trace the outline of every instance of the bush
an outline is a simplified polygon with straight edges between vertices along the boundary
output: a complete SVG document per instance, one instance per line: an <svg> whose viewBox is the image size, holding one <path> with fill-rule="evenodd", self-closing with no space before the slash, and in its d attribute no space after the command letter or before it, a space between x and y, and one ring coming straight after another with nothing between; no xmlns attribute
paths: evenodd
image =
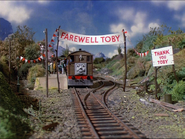
<svg viewBox="0 0 185 139"><path fill-rule="evenodd" d="M32 131L31 130L30 126L29 128L28 120L24 117L17 115L13 114L9 111L4 109L1 107L0 108L0 134L2 139L12 139L14 138L19 139L24 138L26 132Z"/></svg>
<svg viewBox="0 0 185 139"><path fill-rule="evenodd" d="M26 59L30 59L29 60L33 59L37 59L40 55L40 48L38 44L32 44L28 46L25 48L25 55Z"/></svg>
<svg viewBox="0 0 185 139"><path fill-rule="evenodd" d="M45 70L42 65L43 64L36 64L36 65L30 68L28 74L27 78L28 82L28 86L29 88L33 88L34 86L35 81L36 77L41 77L45 75Z"/></svg>
<svg viewBox="0 0 185 139"><path fill-rule="evenodd" d="M1 71L0 74L0 103L1 101L0 106L0 133L1 137L0 138L12 139L13 138L19 139L20 138L24 138L25 133L30 131L31 130L28 124L27 117L26 113L23 110L24 106L16 95L12 91L9 85L6 81L4 76Z"/></svg>
<svg viewBox="0 0 185 139"><path fill-rule="evenodd" d="M105 61L103 57L99 58L95 58L94 60L94 64L99 64Z"/></svg>
<svg viewBox="0 0 185 139"><path fill-rule="evenodd" d="M180 80L185 80L185 67L183 67L178 73L177 71L177 75L179 79Z"/></svg>
<svg viewBox="0 0 185 139"><path fill-rule="evenodd" d="M185 82L181 80L181 82L180 80L178 84L175 80L174 82L173 85L173 89L168 93L172 94L172 100L175 101L181 100L185 100Z"/></svg>
<svg viewBox="0 0 185 139"><path fill-rule="evenodd" d="M9 71L8 62L5 56L1 56L3 57L0 57L0 72L2 72L6 78L7 77L9 76Z"/></svg>
<svg viewBox="0 0 185 139"><path fill-rule="evenodd" d="M29 68L33 67L32 66L32 64L28 63L26 63L22 65L19 70L19 77L22 78L26 78L28 73Z"/></svg>

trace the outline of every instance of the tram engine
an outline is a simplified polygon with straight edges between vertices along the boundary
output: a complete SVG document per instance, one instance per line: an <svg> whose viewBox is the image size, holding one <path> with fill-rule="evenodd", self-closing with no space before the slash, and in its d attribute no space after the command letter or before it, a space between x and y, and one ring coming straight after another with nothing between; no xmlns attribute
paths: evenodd
<svg viewBox="0 0 185 139"><path fill-rule="evenodd" d="M79 51L72 52L72 53L68 55L68 64L67 69L68 83L68 87L75 86L89 86L93 85L93 56L91 53L81 50L80 48Z"/></svg>

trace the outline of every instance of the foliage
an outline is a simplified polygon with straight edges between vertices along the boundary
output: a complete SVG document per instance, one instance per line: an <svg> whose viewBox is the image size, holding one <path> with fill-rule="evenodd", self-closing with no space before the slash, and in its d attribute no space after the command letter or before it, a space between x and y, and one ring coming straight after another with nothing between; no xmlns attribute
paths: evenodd
<svg viewBox="0 0 185 139"><path fill-rule="evenodd" d="M118 54L120 55L122 51L121 47L120 46L116 49L118 50Z"/></svg>
<svg viewBox="0 0 185 139"><path fill-rule="evenodd" d="M136 50L140 52L143 46L143 41L142 40L140 41L136 44Z"/></svg>
<svg viewBox="0 0 185 139"><path fill-rule="evenodd" d="M99 64L105 61L106 60L102 57L100 58L95 58L94 60L94 64Z"/></svg>
<svg viewBox="0 0 185 139"><path fill-rule="evenodd" d="M35 33L32 30L32 29L26 26L19 26L18 25L17 30L14 34L9 35L0 45L0 54L1 56L5 56L8 60L9 56L9 47L10 49L11 59L11 63L12 67L10 67L15 69L15 68L17 64L16 58L19 56L21 56L25 57L25 50L26 46L33 44L34 44L34 40L33 37Z"/></svg>
<svg viewBox="0 0 185 139"><path fill-rule="evenodd" d="M28 121L26 120L26 116L28 116L24 113L23 108L24 106L16 95L12 91L9 85L6 81L4 76L0 71L0 97L0 120L0 132L1 138L21 138L26 134L24 133L30 130L30 129L28 125ZM17 128L18 127L20 128Z"/></svg>
<svg viewBox="0 0 185 139"><path fill-rule="evenodd" d="M134 50L134 49L129 48L127 51L127 57L133 56L137 56L137 55Z"/></svg>
<svg viewBox="0 0 185 139"><path fill-rule="evenodd" d="M172 94L172 100L175 101L181 100L185 100L185 82L181 80L178 84L174 79L174 82L172 84L173 88L172 89L169 93L170 94Z"/></svg>
<svg viewBox="0 0 185 139"><path fill-rule="evenodd" d="M2 72L7 78L9 74L9 72L8 62L5 56L1 56L0 59L0 72Z"/></svg>
<svg viewBox="0 0 185 139"><path fill-rule="evenodd" d="M185 48L185 39L183 39L179 44L179 48L181 49Z"/></svg>
<svg viewBox="0 0 185 139"><path fill-rule="evenodd" d="M26 132L32 131L31 130L30 126L29 128L29 123L27 119L24 117L13 114L9 111L4 109L1 107L0 108L0 132L1 138L4 138L9 139L14 138L19 139L24 138ZM15 107L14 105L13 107Z"/></svg>
<svg viewBox="0 0 185 139"><path fill-rule="evenodd" d="M25 49L25 58L29 60L36 59L40 56L40 49L39 45L35 44L30 44L32 45L28 45Z"/></svg>
<svg viewBox="0 0 185 139"><path fill-rule="evenodd" d="M185 67L184 67L178 72L177 73L178 79L181 80L185 80Z"/></svg>
<svg viewBox="0 0 185 139"><path fill-rule="evenodd" d="M182 84L185 84L180 82L184 82L182 81L185 80L185 69L184 67L180 70L176 72L176 75L179 80L179 83L177 83L177 82L174 75L170 69L171 68L167 67L163 69L159 75L161 77L162 81L161 88L164 93L168 93L172 94L173 100L176 101L178 100L176 99L182 100L184 96L183 97L183 93L184 93L185 96L185 92L183 92L184 87L183 89ZM178 89L182 92L177 91ZM167 71L165 72L162 71Z"/></svg>
<svg viewBox="0 0 185 139"><path fill-rule="evenodd" d="M142 53L152 49L154 47L154 43L157 38L157 36L150 36L152 37L147 37L143 43L143 46L141 50Z"/></svg>
<svg viewBox="0 0 185 139"><path fill-rule="evenodd" d="M29 84L27 85L30 86L32 88L34 85L36 77L40 77L44 76L45 72L45 70L41 64L36 64L36 65L32 67L29 69L27 79Z"/></svg>
<svg viewBox="0 0 185 139"><path fill-rule="evenodd" d="M29 69L30 68L34 65L36 64L24 63L20 68L18 72L20 78L26 78L28 73Z"/></svg>
<svg viewBox="0 0 185 139"><path fill-rule="evenodd" d="M63 54L66 58L68 56L70 51L69 50L68 45L66 45L66 48L63 52Z"/></svg>
<svg viewBox="0 0 185 139"><path fill-rule="evenodd" d="M19 54L23 55L24 48L29 45L33 44L34 42L33 35L34 37L35 32L33 32L31 28L30 28L25 25L26 26L19 26L18 25L17 30L14 35L15 39L15 41L19 44L19 48L18 46L19 50L18 49L19 53ZM20 48L23 48L22 51Z"/></svg>
<svg viewBox="0 0 185 139"><path fill-rule="evenodd" d="M12 91L9 85L6 81L4 75L3 76L2 72L0 72L0 85L1 83L0 88L0 103L1 101L0 106L4 107L3 108L3 109L8 110L13 113L16 114L20 114L22 113L22 109L23 105L21 105L21 103L18 99L14 93L12 93ZM16 106L16 109L12 107L12 105Z"/></svg>

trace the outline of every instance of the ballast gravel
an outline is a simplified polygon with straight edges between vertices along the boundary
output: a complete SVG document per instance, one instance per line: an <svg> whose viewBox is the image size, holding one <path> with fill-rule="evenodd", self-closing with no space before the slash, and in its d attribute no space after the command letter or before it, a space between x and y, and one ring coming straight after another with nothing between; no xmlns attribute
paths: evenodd
<svg viewBox="0 0 185 139"><path fill-rule="evenodd" d="M154 96L147 96L141 97L137 95L135 90L127 87L124 93L122 88L118 88L109 96L108 100L108 107L113 111L115 111L121 115L124 119L128 121L138 129L144 134L145 134L147 138L185 138L185 111L179 112L172 112L165 109L161 107L156 104L148 102L148 99ZM81 139L81 134L77 122L69 89L63 90L62 89L60 93L55 89L49 91L49 96L47 97L45 91L33 90L28 90L29 97L36 98L38 102L38 109L30 108L32 112L29 118L31 122L30 123L34 131L28 134L30 139L41 138L41 139L45 138L50 139ZM181 102L174 104L185 108L185 102ZM53 127L51 126L53 123Z"/></svg>

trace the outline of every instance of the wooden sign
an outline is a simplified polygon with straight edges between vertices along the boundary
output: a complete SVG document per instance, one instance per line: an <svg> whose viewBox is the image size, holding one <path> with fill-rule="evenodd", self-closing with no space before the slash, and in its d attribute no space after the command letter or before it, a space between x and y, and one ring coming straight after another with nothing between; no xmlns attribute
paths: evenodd
<svg viewBox="0 0 185 139"><path fill-rule="evenodd" d="M172 65L174 64L173 51L173 47L171 46L167 46L169 47L165 47L158 49L151 50L152 56L153 67L161 66Z"/></svg>

